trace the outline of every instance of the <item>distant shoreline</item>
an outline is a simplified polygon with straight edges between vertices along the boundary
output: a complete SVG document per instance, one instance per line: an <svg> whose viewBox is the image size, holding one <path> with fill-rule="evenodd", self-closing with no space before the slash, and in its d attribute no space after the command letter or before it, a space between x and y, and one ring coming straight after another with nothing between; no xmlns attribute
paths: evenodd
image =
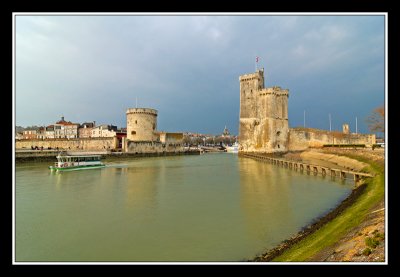
<svg viewBox="0 0 400 277"><path fill-rule="evenodd" d="M199 155L200 153L199 151L189 150L191 151L177 152L151 153L138 153L116 152L110 152L104 153L104 151L86 151L86 153L90 153L90 152L101 155L103 160L112 159L129 158L152 157L174 156L187 155ZM37 150L32 150L34 151L18 152L15 153L15 162L18 163L40 162L44 162L48 161L53 162L57 159L55 158L59 151Z"/></svg>

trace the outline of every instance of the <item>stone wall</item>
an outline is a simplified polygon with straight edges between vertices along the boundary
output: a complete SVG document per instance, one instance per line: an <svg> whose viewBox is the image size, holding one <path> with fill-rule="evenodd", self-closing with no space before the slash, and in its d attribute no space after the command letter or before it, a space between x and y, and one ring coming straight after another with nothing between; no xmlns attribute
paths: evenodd
<svg viewBox="0 0 400 277"><path fill-rule="evenodd" d="M127 152L136 154L147 153L165 153L184 152L183 144L175 143L164 143L156 141L127 141Z"/></svg>
<svg viewBox="0 0 400 277"><path fill-rule="evenodd" d="M289 129L288 144L288 150L293 151L304 150L311 147L315 147L316 148L321 147L325 144L365 144L366 146L370 146L376 143L375 135L365 134L345 134L341 132L331 132L317 129L305 128L293 128Z"/></svg>
<svg viewBox="0 0 400 277"><path fill-rule="evenodd" d="M160 141L163 143L169 143L182 144L183 142L183 133L176 133L160 132L159 135Z"/></svg>
<svg viewBox="0 0 400 277"><path fill-rule="evenodd" d="M79 128L78 130L78 134L79 138L87 138L92 137L92 129L94 128L88 127L84 128Z"/></svg>
<svg viewBox="0 0 400 277"><path fill-rule="evenodd" d="M44 149L48 149L48 147L55 149L57 148L67 150L78 150L76 149L85 150L101 150L116 149L118 146L118 141L116 137L112 138L87 138L65 139L56 139L34 140L15 140L15 149L31 149L31 145L32 147L38 146L39 148L43 146Z"/></svg>

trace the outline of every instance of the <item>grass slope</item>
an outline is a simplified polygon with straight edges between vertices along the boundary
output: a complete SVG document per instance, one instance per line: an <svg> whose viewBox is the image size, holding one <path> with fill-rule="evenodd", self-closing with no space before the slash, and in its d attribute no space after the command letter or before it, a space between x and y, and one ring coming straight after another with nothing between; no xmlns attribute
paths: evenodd
<svg viewBox="0 0 400 277"><path fill-rule="evenodd" d="M371 208L384 198L385 189L384 186L384 165L379 164L361 157L353 155L345 155L349 157L369 164L366 170L376 175L374 178L370 178L366 180L367 186L364 192L356 201L353 205L346 209L343 213L303 240L294 245L279 256L272 260L275 262L284 262L295 261L297 262L306 261L323 249L337 242L352 228L360 224L366 216Z"/></svg>

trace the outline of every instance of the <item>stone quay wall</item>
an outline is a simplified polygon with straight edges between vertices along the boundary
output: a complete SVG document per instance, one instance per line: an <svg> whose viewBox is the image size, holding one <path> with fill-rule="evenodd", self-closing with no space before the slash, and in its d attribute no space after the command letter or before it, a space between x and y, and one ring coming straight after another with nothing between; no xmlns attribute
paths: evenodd
<svg viewBox="0 0 400 277"><path fill-rule="evenodd" d="M347 134L340 132L333 132L316 129L306 128L289 128L288 149L290 151L299 151L304 150L308 148L319 148L326 144L364 144L368 147L376 143L376 138L374 134Z"/></svg>
<svg viewBox="0 0 400 277"><path fill-rule="evenodd" d="M138 154L145 153L173 153L184 152L183 144L179 143L164 143L157 141L127 141L127 152L130 153Z"/></svg>
<svg viewBox="0 0 400 277"><path fill-rule="evenodd" d="M31 149L31 146L35 147L36 146L40 148L48 149L49 147L53 149L59 148L61 150L107 150L116 149L118 146L118 140L115 136L110 138L87 138L65 139L46 139L42 140L38 139L30 140L15 140L15 149Z"/></svg>

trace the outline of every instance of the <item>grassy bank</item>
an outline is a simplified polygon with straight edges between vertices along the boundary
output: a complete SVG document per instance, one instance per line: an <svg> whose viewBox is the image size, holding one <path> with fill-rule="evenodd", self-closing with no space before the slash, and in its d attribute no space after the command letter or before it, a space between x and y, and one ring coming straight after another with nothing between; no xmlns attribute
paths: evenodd
<svg viewBox="0 0 400 277"><path fill-rule="evenodd" d="M356 155L345 155L351 158L356 159L369 165L365 170L376 175L375 177L366 180L366 188L363 194L348 208L341 214L318 230L290 248L277 257L272 260L275 262L304 261L308 260L317 253L327 247L332 245L337 242L352 228L357 226L364 220L371 208L384 198L384 165L364 158Z"/></svg>

